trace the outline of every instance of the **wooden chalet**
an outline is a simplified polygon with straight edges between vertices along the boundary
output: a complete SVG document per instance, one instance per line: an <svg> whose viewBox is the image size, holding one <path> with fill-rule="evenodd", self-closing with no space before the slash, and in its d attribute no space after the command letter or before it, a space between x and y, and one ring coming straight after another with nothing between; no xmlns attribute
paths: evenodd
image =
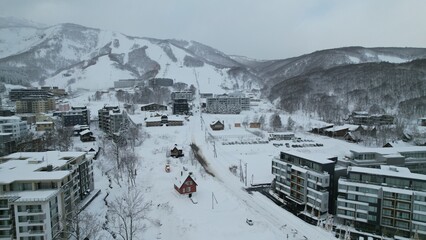
<svg viewBox="0 0 426 240"><path fill-rule="evenodd" d="M211 129L215 131L224 130L224 122L220 122L219 120L215 122L214 122L211 124L210 125Z"/></svg>
<svg viewBox="0 0 426 240"><path fill-rule="evenodd" d="M80 135L80 139L82 142L95 141L96 139L93 135L92 137L93 133L90 130L86 129L87 130L84 130L79 133Z"/></svg>
<svg viewBox="0 0 426 240"><path fill-rule="evenodd" d="M177 144L175 144L175 145L170 151L170 156L173 157L178 158L184 156L183 151L183 149L177 146Z"/></svg>
<svg viewBox="0 0 426 240"><path fill-rule="evenodd" d="M322 134L320 135L324 134L326 129L333 128L334 124L326 124L328 125L317 127L313 127L311 130L311 132L317 134Z"/></svg>
<svg viewBox="0 0 426 240"><path fill-rule="evenodd" d="M175 190L181 194L188 194L190 198L192 195L192 193L195 193L197 189L197 184L193 178L192 177L192 173L190 172L187 176L182 172L181 171L181 176L177 177L176 177L174 185Z"/></svg>

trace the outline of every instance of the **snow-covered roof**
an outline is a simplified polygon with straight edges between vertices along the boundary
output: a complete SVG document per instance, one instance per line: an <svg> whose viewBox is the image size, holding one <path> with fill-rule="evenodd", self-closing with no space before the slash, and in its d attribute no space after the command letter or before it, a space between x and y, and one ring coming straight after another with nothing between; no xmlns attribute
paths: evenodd
<svg viewBox="0 0 426 240"><path fill-rule="evenodd" d="M384 155L397 154L413 152L424 152L426 151L426 147L422 146L410 146L408 147L388 148L365 148L367 147L361 148L353 149L349 150L352 152L361 153L378 153Z"/></svg>
<svg viewBox="0 0 426 240"><path fill-rule="evenodd" d="M399 193L403 194L412 195L413 191L411 190L399 188L387 187L382 187L383 191L388 192Z"/></svg>
<svg viewBox="0 0 426 240"><path fill-rule="evenodd" d="M268 134L273 135L295 135L295 133L293 132L271 132Z"/></svg>
<svg viewBox="0 0 426 240"><path fill-rule="evenodd" d="M83 128L89 128L89 126L87 125L77 125L73 126L74 131L75 130L79 130Z"/></svg>
<svg viewBox="0 0 426 240"><path fill-rule="evenodd" d="M160 122L161 121L161 117L150 117L146 119L145 122Z"/></svg>
<svg viewBox="0 0 426 240"><path fill-rule="evenodd" d="M358 115L369 115L369 113L365 111L354 111L353 114Z"/></svg>
<svg viewBox="0 0 426 240"><path fill-rule="evenodd" d="M167 116L168 121L182 121L183 123L184 119L183 118L178 116L172 115L171 116ZM161 120L161 116L156 116L158 117L150 117L145 120L145 122L160 122Z"/></svg>
<svg viewBox="0 0 426 240"><path fill-rule="evenodd" d="M414 173L411 173L411 172L408 168L404 167L400 167L389 165L381 165L380 168L375 168L357 167L353 166L348 168L348 171L353 172L366 173L374 175L388 176L393 177L397 177L411 179L423 180L426 181L426 175Z"/></svg>
<svg viewBox="0 0 426 240"><path fill-rule="evenodd" d="M335 132L347 129L348 131L349 129L349 127L345 126L334 126L334 127L326 129L325 132Z"/></svg>
<svg viewBox="0 0 426 240"><path fill-rule="evenodd" d="M70 160L85 154L84 152L68 152L50 151L48 152L20 152L1 157L0 162L4 162L0 164L0 184L8 184L18 180L22 181L45 180L60 180L70 174L69 170L40 171L51 164L53 169L63 167Z"/></svg>
<svg viewBox="0 0 426 240"><path fill-rule="evenodd" d="M91 133L91 131L87 129L82 131L78 134L80 134L82 136L86 134Z"/></svg>
<svg viewBox="0 0 426 240"><path fill-rule="evenodd" d="M53 122L51 121L45 121L41 122L36 122L36 125L42 125L49 124L53 124Z"/></svg>
<svg viewBox="0 0 426 240"><path fill-rule="evenodd" d="M174 145L170 148L172 149L177 148L178 150L182 150L183 148L177 144Z"/></svg>
<svg viewBox="0 0 426 240"><path fill-rule="evenodd" d="M316 162L322 164L327 164L335 162L334 161L328 159L334 157L334 155L327 153L317 151L313 151L306 149L301 150L297 149L290 149L284 148L282 152L283 152L312 161L312 162Z"/></svg>
<svg viewBox="0 0 426 240"><path fill-rule="evenodd" d="M160 104L152 102L153 103L143 104L142 103L141 107L150 106L152 105L165 106L165 105Z"/></svg>
<svg viewBox="0 0 426 240"><path fill-rule="evenodd" d="M192 173L193 172L183 171L179 171L178 174L180 175L176 175L174 178L174 185L178 186L176 187L181 187L182 185L188 177L191 177L194 181L195 185L196 184L194 176ZM182 176L181 174L182 172Z"/></svg>
<svg viewBox="0 0 426 240"><path fill-rule="evenodd" d="M49 200L52 197L56 195L60 192L60 189L54 189L52 190L47 190L27 191L7 192L3 194L2 195L2 196L9 197L19 197L18 199L13 202L24 202L41 201L41 202Z"/></svg>
<svg viewBox="0 0 426 240"><path fill-rule="evenodd" d="M146 117L144 114L135 114L133 115L129 114L127 115L134 124L140 124L144 122Z"/></svg>
<svg viewBox="0 0 426 240"><path fill-rule="evenodd" d="M20 117L14 116L3 116L5 117L1 116L0 119L1 120L21 120Z"/></svg>
<svg viewBox="0 0 426 240"><path fill-rule="evenodd" d="M413 147L413 145L409 143L402 141L394 141L387 143L393 147L399 147L397 148L406 147Z"/></svg>

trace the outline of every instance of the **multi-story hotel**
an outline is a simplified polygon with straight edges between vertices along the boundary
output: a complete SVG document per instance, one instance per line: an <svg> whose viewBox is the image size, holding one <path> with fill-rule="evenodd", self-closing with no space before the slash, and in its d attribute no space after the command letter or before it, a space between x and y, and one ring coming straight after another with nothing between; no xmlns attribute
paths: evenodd
<svg viewBox="0 0 426 240"><path fill-rule="evenodd" d="M206 107L206 111L209 113L235 114L239 114L241 111L250 109L250 99L245 97L237 97L225 95L217 95L219 96L207 98Z"/></svg>
<svg viewBox="0 0 426 240"><path fill-rule="evenodd" d="M351 233L356 236L362 236L364 232L375 234L379 236L394 237L396 236L408 238L416 236L420 239L426 239L426 175L413 173L407 168L387 165L383 165L379 168L349 167L348 172L347 179L339 178L338 185L337 212L337 217L343 221L343 224L352 226L357 230Z"/></svg>
<svg viewBox="0 0 426 240"><path fill-rule="evenodd" d="M61 117L63 125L67 127L78 125L90 125L90 110L85 106L83 107L71 107L72 110L64 111L57 111L53 113L53 116L57 116Z"/></svg>
<svg viewBox="0 0 426 240"><path fill-rule="evenodd" d="M51 111L55 110L56 105L55 100L54 98L45 98L37 96L38 97L24 97L19 100L16 101L16 112L19 113L39 113Z"/></svg>
<svg viewBox="0 0 426 240"><path fill-rule="evenodd" d="M312 155L296 151L280 152L280 159L276 158L272 160L272 173L275 177L272 186L272 195L285 204L293 213L305 215L305 219L311 222L316 222L320 216L328 212L332 213L334 209L335 184L334 181L336 158L329 158L319 155Z"/></svg>
<svg viewBox="0 0 426 240"><path fill-rule="evenodd" d="M51 152L19 152L0 158L0 239L39 240L48 240L66 236L61 235L67 226L64 222L69 214L79 207L79 203L88 196L94 188L93 176L92 157L83 152L63 152L53 151Z"/></svg>

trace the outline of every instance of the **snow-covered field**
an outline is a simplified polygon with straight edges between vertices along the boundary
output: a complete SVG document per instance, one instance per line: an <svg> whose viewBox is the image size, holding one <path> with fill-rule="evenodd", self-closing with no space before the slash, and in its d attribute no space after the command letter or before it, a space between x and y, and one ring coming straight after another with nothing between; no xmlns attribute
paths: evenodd
<svg viewBox="0 0 426 240"><path fill-rule="evenodd" d="M141 146L136 149L141 161L137 179L137 186L144 194L145 201L152 201L151 210L146 214L149 221L145 221L147 228L137 239L286 239L287 234L292 239L328 239L332 237L332 233L306 223L290 213L277 206L264 196L258 193L250 194L243 189L244 184L228 170L229 164L241 159L248 163L249 169L247 173L251 173L262 182L270 182L272 176L270 173L271 157L279 151L270 144L261 144L254 146L234 145L233 150L229 147L216 143L217 158L214 154L212 141L206 141L205 134L206 126L201 126L201 119L199 115L194 115L184 126L174 127L154 127L142 129L150 135ZM105 175L101 175L99 170L96 170L96 188L102 189L102 194L89 205L88 210L97 213L102 220L107 211L102 198L109 192L108 200L113 200L116 196L120 196L128 188L120 188L114 184L112 190L108 186L108 181ZM195 204L186 196L181 196L173 187L175 176L185 172L184 168L192 171L198 186L197 192L192 196L199 203ZM201 150L215 176L208 175L199 163L191 157L189 143L195 143ZM185 156L181 158L168 158L165 153L172 148L176 144L183 146ZM167 173L164 166L169 160L171 167L171 172ZM246 218L252 219L254 223L251 227L246 222ZM96 161L106 161L101 157ZM207 114L206 118L215 117ZM213 201L213 194L217 202ZM235 130L228 133L234 134Z"/></svg>
<svg viewBox="0 0 426 240"><path fill-rule="evenodd" d="M259 183L270 183L273 178L271 171L272 158L279 156L279 152L288 150L285 145L276 147L271 143L261 143L268 138L267 132L243 127L235 127L235 123L239 123L256 118L264 113L267 120L271 114L270 105L261 104L251 111L235 115L202 114L198 111L186 121L184 126L142 128L150 137L145 140L142 145L135 149L140 159L140 165L137 170L136 187L142 191L145 201L152 203L150 210L146 213L146 230L138 234L138 239L288 239L310 239L332 239L334 234L321 228L307 224L297 217L278 206L261 194L256 192L249 194L243 187ZM107 200L112 201L127 191L125 182L122 189L113 182L110 189L107 176L98 168L95 168L95 187L103 192L89 206L87 210L97 215L102 223L108 210L103 199L108 192ZM193 196L197 204L193 203L187 196L180 195L174 188L175 177L181 174L191 171L198 185L197 191ZM104 94L102 101L87 101L93 92L81 92L78 97L70 100L71 105L87 105L92 111L92 118L105 103L112 105L120 105L112 93ZM308 152L314 151L328 153L338 140L297 131L295 136L324 144L324 148L306 148L294 150ZM195 143L201 150L214 176L209 175L191 154L190 143ZM167 157L167 152L176 144L183 147L184 157L178 159ZM208 125L217 120L225 121L224 131L212 131ZM340 153L333 152L342 158L354 144L339 142L343 146ZM96 146L91 143L80 143L77 139L74 148L87 149ZM247 165L247 183L240 181L239 171ZM299 126L312 124L309 119L298 116L291 117L299 120ZM99 166L108 162L102 154L94 166ZM102 231L100 237L104 239L112 238L108 232ZM229 168L237 165L237 174L232 174ZM171 172L165 172L166 163L170 163ZM251 226L246 223L247 217L255 223ZM288 116L282 114L283 124ZM95 125L91 129L98 133ZM146 113L136 111L140 116ZM234 144L225 144L232 141Z"/></svg>

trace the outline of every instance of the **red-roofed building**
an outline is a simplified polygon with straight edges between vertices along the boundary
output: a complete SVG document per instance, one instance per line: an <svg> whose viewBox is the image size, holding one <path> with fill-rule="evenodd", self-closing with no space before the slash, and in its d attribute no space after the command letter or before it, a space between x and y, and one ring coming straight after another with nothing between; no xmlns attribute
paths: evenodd
<svg viewBox="0 0 426 240"><path fill-rule="evenodd" d="M185 178L180 178L184 180L179 180L177 177L175 184L174 183L174 188L181 194L190 194L190 198L191 197L192 193L196 192L197 183L194 180L191 176L191 174L190 174Z"/></svg>

